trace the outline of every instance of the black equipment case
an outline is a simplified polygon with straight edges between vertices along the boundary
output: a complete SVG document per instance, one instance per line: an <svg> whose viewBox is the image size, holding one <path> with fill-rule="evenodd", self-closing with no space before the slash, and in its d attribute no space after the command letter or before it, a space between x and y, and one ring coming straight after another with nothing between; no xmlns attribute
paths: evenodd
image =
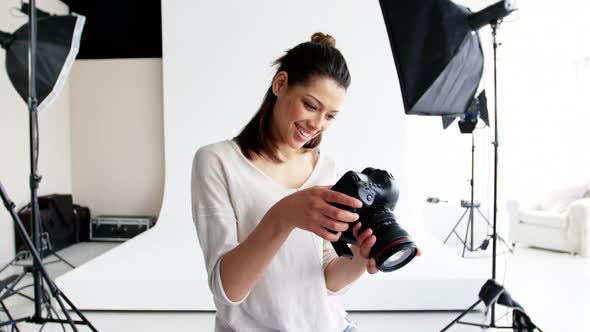
<svg viewBox="0 0 590 332"><path fill-rule="evenodd" d="M109 241L122 242L134 237L149 229L155 225L156 218L152 216L127 216L101 215L91 218L90 224L90 232L89 236L91 241Z"/></svg>

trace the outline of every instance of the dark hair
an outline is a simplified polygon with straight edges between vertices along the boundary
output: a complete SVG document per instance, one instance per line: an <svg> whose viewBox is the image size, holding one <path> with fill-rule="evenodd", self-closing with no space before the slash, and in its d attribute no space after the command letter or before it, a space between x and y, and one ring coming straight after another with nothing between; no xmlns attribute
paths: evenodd
<svg viewBox="0 0 590 332"><path fill-rule="evenodd" d="M278 66L277 73L284 71L288 74L288 85L293 86L300 84L305 84L313 77L321 77L333 79L338 84L345 89L349 87L351 80L350 74L345 59L339 50L335 48L335 40L332 36L317 32L312 35L311 41L302 43L287 51L285 55L273 62L273 66ZM272 90L271 84L258 111L235 139L244 155L251 160L256 155L278 162L283 162L276 154L276 139L273 135L273 110L277 99ZM322 138L320 134L305 144L304 148L312 149L318 147Z"/></svg>

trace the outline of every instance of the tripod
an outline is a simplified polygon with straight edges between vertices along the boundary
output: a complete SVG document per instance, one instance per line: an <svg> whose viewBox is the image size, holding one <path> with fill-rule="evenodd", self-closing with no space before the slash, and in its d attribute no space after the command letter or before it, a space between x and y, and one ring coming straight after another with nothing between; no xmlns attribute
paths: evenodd
<svg viewBox="0 0 590 332"><path fill-rule="evenodd" d="M34 269L33 263L28 261L31 257L30 252L25 249L21 249L10 262L0 269L0 275L10 267L12 266L24 268L19 275L14 275L16 280L14 286L20 282L24 278L26 274L33 273ZM57 259L50 261L43 261L44 265L47 265L62 262L73 269L76 267L54 251L48 233L43 232L41 236L42 238L42 245L39 249L40 256L45 259L45 253L49 256L55 256ZM15 291L8 288L6 282L4 287L0 287L0 292L4 288L9 289L6 294L0 296L0 299L5 299L13 295L17 294L34 302L34 299L22 293L21 291L34 285L32 284L22 287ZM26 260L26 262L22 263L20 262Z"/></svg>
<svg viewBox="0 0 590 332"><path fill-rule="evenodd" d="M465 209L465 210L451 231L447 236L443 243L446 244L451 236L451 235L455 234L458 239L460 240L463 245L462 257L465 257L466 250L473 252L481 249L486 250L489 242L489 237L485 239L481 245L477 249L474 245L474 213L476 210L491 229L493 226L482 212L480 209L481 204L474 202L474 186L475 154L475 136L472 130L471 135L471 177L470 181L471 193L470 201L461 200L461 207ZM466 230L465 234L463 238L461 236L457 231L458 227L468 214ZM511 253L513 251L504 240L500 236L499 238L506 246Z"/></svg>
<svg viewBox="0 0 590 332"><path fill-rule="evenodd" d="M14 283L5 282L3 287L0 282L0 294L3 289L6 289L6 292L0 296L0 300L5 299L13 295L18 295L28 299L34 302L36 300L21 292L26 288L33 287L34 283L15 289L17 284L28 274L31 274L35 271L33 262L29 261L31 258L31 254L27 249L26 251L26 246L20 250L10 262L0 269L0 275L11 266L23 268L21 274L10 276L14 278ZM58 258L50 261L43 261L44 265L47 265L61 262L73 269L76 267L54 251L49 234L50 233L42 232L42 244L39 250L40 255L43 259L47 256L54 256Z"/></svg>
<svg viewBox="0 0 590 332"><path fill-rule="evenodd" d="M10 325L15 327L15 323L25 321L38 324L53 323L67 323L71 326L73 330L77 332L76 324L81 324L86 325L94 332L98 331L62 292L52 280L43 264L40 256L26 230L18 216L14 210L15 206L8 196L1 182L0 183L0 196L6 208L9 212L12 218L17 230L24 241L31 254L34 264L34 276L40 275L49 288L52 295L59 305L63 313L66 317L66 320L51 318L51 311L48 318L42 317L41 308L41 301L35 301L35 305L39 304L39 312L36 311L33 316L26 318L12 318L8 310L2 301L4 298L0 296L0 304L11 320L6 323L0 323L0 327ZM64 301L68 304L71 309L80 317L81 321L74 321L65 306ZM45 301L49 300L41 284L39 284L40 291ZM12 280L9 287L13 288L18 281ZM37 284L34 289L37 291Z"/></svg>
<svg viewBox="0 0 590 332"><path fill-rule="evenodd" d="M35 309L34 314L30 317L12 319L7 323L0 323L0 328L9 324L14 327L17 322L27 321L37 324L56 323L69 324L74 332L78 331L76 324L86 325L93 331L97 331L94 327L61 291L51 279L43 263L39 252L42 248L41 232L38 197L37 190L42 177L37 174L38 154L38 110L36 65L37 61L37 18L35 0L30 0L29 15L28 98L27 102L29 111L30 175L29 183L31 195L31 210L32 240L28 235L26 230L14 209L15 205L9 198L0 182L0 195L15 224L16 229L25 243L33 259L33 264L27 272L31 272L33 276L33 285L34 294L33 298ZM61 320L53 308L47 292L44 287L44 282L48 287L53 297L57 302L67 320ZM82 321L74 321L64 304L64 300ZM43 317L42 309L45 304L49 307L48 317ZM13 283L9 287L11 293L17 283ZM53 313L58 317L52 318ZM3 303L2 307L7 311Z"/></svg>
<svg viewBox="0 0 590 332"><path fill-rule="evenodd" d="M42 257L46 257L45 253L47 253L47 256L55 256L57 259L48 262L44 262L45 265L57 263L62 262L74 270L76 267L54 251L50 238L48 233L43 232L41 236L42 238L42 245L39 251ZM30 266L30 264L18 263L21 261L30 258L30 253L26 250L20 250L10 262L0 269L0 274L11 266L20 266L25 267Z"/></svg>
<svg viewBox="0 0 590 332"><path fill-rule="evenodd" d="M10 276L4 280L0 280L0 306L3 306L2 301L14 295L18 295L27 299L35 303L35 299L23 293L24 290L34 286L34 283L30 283L24 286L17 287L27 274L33 274L35 270L34 262L27 261L32 257L30 252L24 249L15 255L13 259L0 270L0 275L11 266L19 266L23 268L21 273ZM53 251L48 233L43 233L42 240L43 245L40 249L40 256L43 257L46 251L49 255L57 256L57 259L49 262L42 262L46 265L62 262L71 267L71 268L75 268L73 265ZM44 294L44 302L49 306L49 301L48 296ZM21 260L28 260L24 263L20 263ZM18 331L18 328L14 328Z"/></svg>

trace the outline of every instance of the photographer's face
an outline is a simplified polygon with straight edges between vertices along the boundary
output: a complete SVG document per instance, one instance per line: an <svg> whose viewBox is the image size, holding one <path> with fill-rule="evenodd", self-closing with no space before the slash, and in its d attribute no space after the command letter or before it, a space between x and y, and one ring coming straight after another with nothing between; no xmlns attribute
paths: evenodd
<svg viewBox="0 0 590 332"><path fill-rule="evenodd" d="M328 129L335 119L340 110L346 93L345 89L336 83L333 79L322 77L313 77L305 84L300 84L293 86L288 85L288 76L286 72L278 72L273 81L272 89L277 99L274 109L274 125L276 137L280 142L294 149L300 149L309 141Z"/></svg>

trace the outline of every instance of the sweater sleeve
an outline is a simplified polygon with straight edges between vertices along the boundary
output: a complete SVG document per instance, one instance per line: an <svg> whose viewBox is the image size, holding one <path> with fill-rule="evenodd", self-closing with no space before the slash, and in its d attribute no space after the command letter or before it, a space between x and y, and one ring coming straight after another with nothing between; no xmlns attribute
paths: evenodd
<svg viewBox="0 0 590 332"><path fill-rule="evenodd" d="M323 267L324 271L330 262L335 259L339 257L338 256L333 247L330 241L326 240L323 240ZM350 284L335 292L327 288L326 287L327 293L327 294L331 296L336 295L341 295L347 292L348 290L351 286L351 284Z"/></svg>
<svg viewBox="0 0 590 332"><path fill-rule="evenodd" d="M225 293L221 280L220 271L220 263L223 255L238 245L237 234L237 222L236 215L230 200L226 171L219 156L208 148L204 147L198 150L193 160L191 184L192 208L192 214L201 248L204 256L208 278L208 285L215 299L229 305L239 304L245 300L249 293L237 302L230 300Z"/></svg>
<svg viewBox="0 0 590 332"><path fill-rule="evenodd" d="M324 239L323 242L323 246L322 250L323 256L322 254L323 260L323 266L324 272L329 263L334 259L338 257L338 256L333 247L330 241Z"/></svg>

